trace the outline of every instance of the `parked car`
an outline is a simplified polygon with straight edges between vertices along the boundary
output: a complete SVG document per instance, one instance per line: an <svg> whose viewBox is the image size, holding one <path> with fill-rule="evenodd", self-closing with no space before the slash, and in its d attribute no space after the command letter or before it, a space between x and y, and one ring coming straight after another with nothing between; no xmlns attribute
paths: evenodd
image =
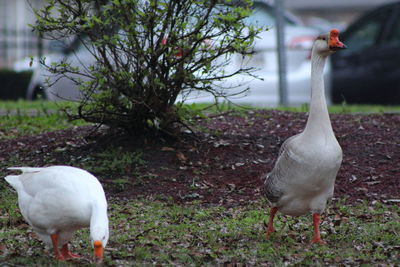
<svg viewBox="0 0 400 267"><path fill-rule="evenodd" d="M254 6L254 13L247 19L246 23L273 27L269 30L261 33L254 46L254 55L244 58L240 55L233 55L231 68L237 68L243 64L259 69L254 73L261 79L257 79L243 75L238 75L222 81L221 86L226 87L233 87L233 92L240 92L247 87L251 89L244 95L239 95L229 98L233 102L239 104L270 105L277 105L279 102L276 42L276 33L274 28L275 20L273 7L263 1L255 1ZM310 97L310 48L315 37L319 34L318 30L303 26L297 18L289 13L285 13L285 39L287 50L287 60L288 102L293 105L299 105L308 102ZM61 78L52 86L47 89L45 80L50 74L40 66L36 66L32 80L27 91L27 99L33 99L41 94L46 98L52 100L80 98L79 91L74 83L66 78ZM66 58L68 62L80 66L93 64L93 58L84 46L76 46L46 56L47 62L59 61ZM213 96L200 93L191 93L190 95L180 96L179 101L185 98L187 102L213 102ZM21 70L27 68L29 60L15 63L15 70ZM329 66L326 70L326 78L329 79Z"/></svg>
<svg viewBox="0 0 400 267"><path fill-rule="evenodd" d="M255 41L254 46L254 54L243 59L241 55L233 55L231 69L237 69L241 66L253 67L257 69L254 73L260 80L246 75L237 75L222 81L220 85L225 88L228 87L233 87L235 92L240 92L248 87L249 91L244 96L243 94L228 98L231 102L238 104L250 104L260 106L275 106L279 104L278 66L275 21L275 14L272 6L263 1L254 1L254 13L248 18L247 23L256 25L272 27L267 31L262 32ZM312 45L315 38L320 32L314 28L304 26L293 14L287 12L285 15L285 40L287 64L288 101L289 105L299 105L310 102L310 89L311 63L310 58ZM186 100L186 102L213 102L213 96L201 92L199 93L192 93ZM326 90L327 103L330 103L330 67L328 63L325 70ZM222 97L220 100L225 101Z"/></svg>
<svg viewBox="0 0 400 267"><path fill-rule="evenodd" d="M32 77L26 90L26 99L33 100L39 98L56 101L59 100L75 100L80 98L80 92L76 84L71 79L64 77L58 77L55 79L53 74L49 72L46 68L39 64L37 57L32 62L31 58L25 58L14 63L14 70L17 71L32 70L33 72ZM77 38L73 40L54 40L49 43L49 50L52 52L44 56L46 64L50 65L53 62L60 62L63 60L71 63L71 66L77 66L81 68L85 66L93 65L96 62L93 56L79 40L81 39ZM54 84L49 87L47 82L48 78L53 78L49 80Z"/></svg>
<svg viewBox="0 0 400 267"><path fill-rule="evenodd" d="M332 94L333 102L338 103L344 102L351 103L380 104L400 104L400 2L397 2L379 7L367 13L348 26L347 30L341 34L341 39L349 48L333 55L331 59L332 67Z"/></svg>

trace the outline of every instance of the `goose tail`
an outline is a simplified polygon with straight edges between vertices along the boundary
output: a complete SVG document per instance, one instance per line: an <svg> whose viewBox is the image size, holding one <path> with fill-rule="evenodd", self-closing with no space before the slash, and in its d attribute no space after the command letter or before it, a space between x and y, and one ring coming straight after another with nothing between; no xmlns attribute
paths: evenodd
<svg viewBox="0 0 400 267"><path fill-rule="evenodd" d="M4 179L17 191L23 187L22 181L21 180L21 176L23 175L9 175L4 178ZM9 167L8 170L18 170L23 172L21 173L33 173L38 172L42 170L42 168L23 167Z"/></svg>
<svg viewBox="0 0 400 267"><path fill-rule="evenodd" d="M3 178L16 190L18 190L22 185L21 180L20 182L19 176L15 175L10 175Z"/></svg>

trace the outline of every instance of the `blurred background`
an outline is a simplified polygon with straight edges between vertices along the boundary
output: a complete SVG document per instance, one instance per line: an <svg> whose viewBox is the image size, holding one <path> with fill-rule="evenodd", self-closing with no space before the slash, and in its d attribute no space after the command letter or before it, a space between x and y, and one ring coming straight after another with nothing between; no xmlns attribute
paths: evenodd
<svg viewBox="0 0 400 267"><path fill-rule="evenodd" d="M337 28L343 32L342 39L350 49L344 53L338 53L331 60L332 64L326 69L327 95L328 103L339 103L400 104L400 98L400 82L399 71L391 72L396 67L394 62L389 63L387 54L373 59L380 64L363 60L365 54L372 47L382 55L387 50L392 53L400 47L400 31L386 33L386 28L395 29L396 24L395 17L400 18L399 6L389 6L379 13L374 11L385 5L399 1L387 0L284 0L284 6L287 23L285 29L285 41L288 69L287 77L288 83L289 105L298 105L308 102L309 94L309 50L311 46L311 40L320 33L326 32L333 28ZM53 46L33 33L28 25L34 23L35 19L31 8L40 8L46 0L0 0L0 99L35 98L34 88L43 88L42 80L31 74L37 70L38 66L29 67L29 57L38 57L61 52L59 48ZM276 55L276 41L273 24L268 26L272 26L272 31L266 38L265 42L274 44L272 46L260 49L259 53L263 59L268 61L268 67L257 65L266 72L260 74L267 83L258 85L254 82L254 88L252 92L252 83L247 83L251 90L248 96L241 100L237 100L238 103L277 105L279 101ZM254 16L254 20L264 20L260 17L270 16L274 20L273 6L275 1L258 1L258 7L262 12L256 12L258 17ZM373 81L372 76L380 77L387 72L384 81L389 80L385 86L381 80ZM381 52L376 46L383 42L384 47ZM12 72L19 72L18 77L10 78ZM374 69L365 69L365 64L370 64ZM271 88L270 93L261 88L266 87ZM366 84L375 88L365 88ZM385 41L390 40L390 47ZM259 98L260 93L266 98ZM209 101L205 99L192 101ZM265 19L267 24L272 22ZM361 17L370 14L365 18ZM386 93L381 92L385 89Z"/></svg>

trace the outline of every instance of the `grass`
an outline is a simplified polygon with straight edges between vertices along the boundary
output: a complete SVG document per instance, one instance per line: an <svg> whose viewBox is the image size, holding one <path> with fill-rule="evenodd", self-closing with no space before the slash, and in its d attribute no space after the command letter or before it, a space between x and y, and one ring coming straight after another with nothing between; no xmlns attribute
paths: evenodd
<svg viewBox="0 0 400 267"><path fill-rule="evenodd" d="M113 148L109 148L105 151L94 154L85 164L86 168L89 168L92 172L99 173L110 174L110 169L112 173L116 173L120 174L131 173L133 168L135 169L145 163L142 157L142 151L133 151L135 152L126 151L121 147L117 147Z"/></svg>
<svg viewBox="0 0 400 267"><path fill-rule="evenodd" d="M100 174L105 177L112 178L110 180L118 190L123 191L125 187L131 184L131 180L128 174L135 173L135 184L141 184L146 177L141 176L137 170L141 167L145 165L145 161L143 160L141 151L127 151L120 147L107 147L103 152L94 153L86 158L76 162L76 166L84 169L92 173ZM151 174L149 173L147 178L151 179ZM118 175L118 177L114 176Z"/></svg>
<svg viewBox="0 0 400 267"><path fill-rule="evenodd" d="M74 126L84 125L86 124L83 120L69 121L66 115L60 112L51 114L30 116L31 115L21 115L5 116L1 117L0 124L0 139L10 139L22 136L29 135L33 135L42 133L50 131L60 130L70 128Z"/></svg>
<svg viewBox="0 0 400 267"><path fill-rule="evenodd" d="M78 103L74 102L60 101L61 102L45 101L41 100L31 101L20 100L16 101L0 101L0 110L5 112L13 110L20 110L21 112L31 110L39 110L46 114L46 111L69 107L77 107ZM347 113L351 112L360 113L365 112L367 113L400 112L400 106L368 105L357 105L342 103L344 104L337 104L328 106L330 112L335 113ZM256 107L245 104L240 106L225 102L223 102L217 107L209 103L201 103L185 104L184 106L192 110L203 110L210 106L210 110L214 112L220 111L222 112L233 109L253 109L255 108L260 109L263 107ZM308 111L308 104L302 104L304 105L286 107L282 106L272 107L264 107L267 109L276 109L284 111L303 112Z"/></svg>
<svg viewBox="0 0 400 267"><path fill-rule="evenodd" d="M61 102L47 101L40 100L32 101L19 100L17 101L0 101L0 110L6 111L17 110L23 111L32 110L46 111L47 110L55 110L60 108L64 108L70 106L77 106L77 103L71 102L67 102L59 101Z"/></svg>
<svg viewBox="0 0 400 267"><path fill-rule="evenodd" d="M9 139L27 135L31 135L38 134L50 131L60 130L76 126L88 124L82 120L69 121L66 115L59 109L63 108L76 106L76 103L64 102L34 101L0 101L0 113L1 117L0 124L0 139ZM255 107L245 106L238 106L222 103L219 107L211 106L208 104L196 104L184 105L181 111L184 118L188 119L192 116L201 114L206 109L207 113L212 113L225 112L230 110L241 111L245 111ZM374 106L352 105L329 106L330 113L369 113L400 112L400 106ZM277 107L278 110L297 112L308 112L308 106L305 105L297 107Z"/></svg>
<svg viewBox="0 0 400 267"><path fill-rule="evenodd" d="M260 266L267 263L276 266L296 265L301 266L363 265L368 266L383 264L397 266L400 262L399 246L400 242L400 207L377 203L371 206L365 202L352 206L346 206L343 201L336 201L327 209L321 228L323 237L329 245L310 245L309 241L312 235L311 216L303 216L298 218L286 217L278 215L275 224L277 232L272 235L270 240L265 239L264 223L267 219L266 210L267 205L263 200L232 208L217 206L205 207L195 202L188 205L177 205L171 202L163 202L144 200L133 200L109 199L109 212L111 233L105 256L104 266L114 266L175 265L186 266L217 265L225 263L234 263ZM57 264L52 258L51 251L45 250L43 244L37 240L27 226L21 227L22 218L17 209L15 195L4 191L1 197L0 242L7 252L0 256L0 261L12 265L29 265L35 263ZM88 230L80 230L71 244L75 251L85 256L78 261L80 266L89 265L89 260L92 250L89 244Z"/></svg>
<svg viewBox="0 0 400 267"><path fill-rule="evenodd" d="M251 109L272 109L284 111L297 112L308 112L309 108L308 104L304 104L299 106L288 106L266 107L256 107L249 105L240 105L240 106L227 103L221 103L218 107L207 103L192 103L194 104L183 105L190 110L195 111L207 110L207 111L212 113L223 112L231 110L236 110L243 111ZM393 112L397 113L400 112L400 106L394 106L372 105L350 105L344 103L340 105L332 105L328 106L329 113L389 113Z"/></svg>
<svg viewBox="0 0 400 267"><path fill-rule="evenodd" d="M0 125L0 139L10 139L22 136L39 134L45 132L65 129L86 124L83 120L70 121L64 112L60 111L61 108L65 108L75 104L73 103L66 103L60 102L60 103L44 101L21 101L0 101L0 112L1 116Z"/></svg>
<svg viewBox="0 0 400 267"><path fill-rule="evenodd" d="M365 202L347 206L344 201L337 201L329 205L321 226L322 236L329 245L310 245L312 230L310 215L297 218L278 216L275 225L278 231L272 235L270 240L264 240L264 223L267 219L266 211L267 205L263 200L244 204L232 208L220 206L205 206L196 202L186 205L178 205L168 200L163 202L143 199L131 200L111 198L109 202L109 213L111 234L105 255L104 266L123 266L166 265L195 266L232 264L258 266L268 264L274 266L335 266L339 265L362 266L400 266L400 207L376 202L373 205ZM24 221L18 209L16 193L0 178L0 262L7 266L89 266L92 253L87 229L78 232L72 242L73 251L83 255L82 259L68 263L60 263L54 260L50 250L45 250L43 245ZM81 121L71 123L63 113L55 111L58 104L47 102L0 102L0 108L6 115L0 118L0 140L36 134L85 124ZM107 154L97 154L84 163L99 171L106 171L110 165L122 173L126 167L136 168L142 165L141 152L129 153L116 148ZM343 106L330 107L330 112L377 112L400 111L400 107ZM282 110L301 112L307 111L307 105L296 108L282 108ZM187 105L194 114L207 105ZM226 105L210 112L227 111L232 106ZM122 177L117 182L124 187L127 180ZM33 115L28 113L33 109L40 110ZM96 164L96 159L101 159L105 164ZM116 154L120 160L115 162Z"/></svg>

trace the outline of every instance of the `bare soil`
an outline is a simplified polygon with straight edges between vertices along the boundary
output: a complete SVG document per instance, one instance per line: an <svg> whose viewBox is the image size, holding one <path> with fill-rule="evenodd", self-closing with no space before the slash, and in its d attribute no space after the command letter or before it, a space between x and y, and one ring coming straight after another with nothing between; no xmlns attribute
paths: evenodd
<svg viewBox="0 0 400 267"><path fill-rule="evenodd" d="M42 166L59 164L66 165L85 166L85 161L110 146L122 147L121 151L140 152L140 162L129 163L123 170L109 166L109 170L93 173L101 180L108 196L134 198L167 199L182 203L196 200L206 204L236 205L262 197L260 193L262 183L261 176L272 169L280 147L285 139L302 131L306 122L307 114L264 110L262 111L233 112L205 118L196 118L189 124L195 133L185 133L178 139L164 138L159 136L133 137L115 135L103 130L94 132L93 128L88 126L0 141L0 161L3 167L14 165ZM400 193L399 181L400 177L400 114L362 115L332 114L331 118L333 127L344 154L343 162L337 177L334 198L346 198L348 202L378 200L399 205Z"/></svg>

